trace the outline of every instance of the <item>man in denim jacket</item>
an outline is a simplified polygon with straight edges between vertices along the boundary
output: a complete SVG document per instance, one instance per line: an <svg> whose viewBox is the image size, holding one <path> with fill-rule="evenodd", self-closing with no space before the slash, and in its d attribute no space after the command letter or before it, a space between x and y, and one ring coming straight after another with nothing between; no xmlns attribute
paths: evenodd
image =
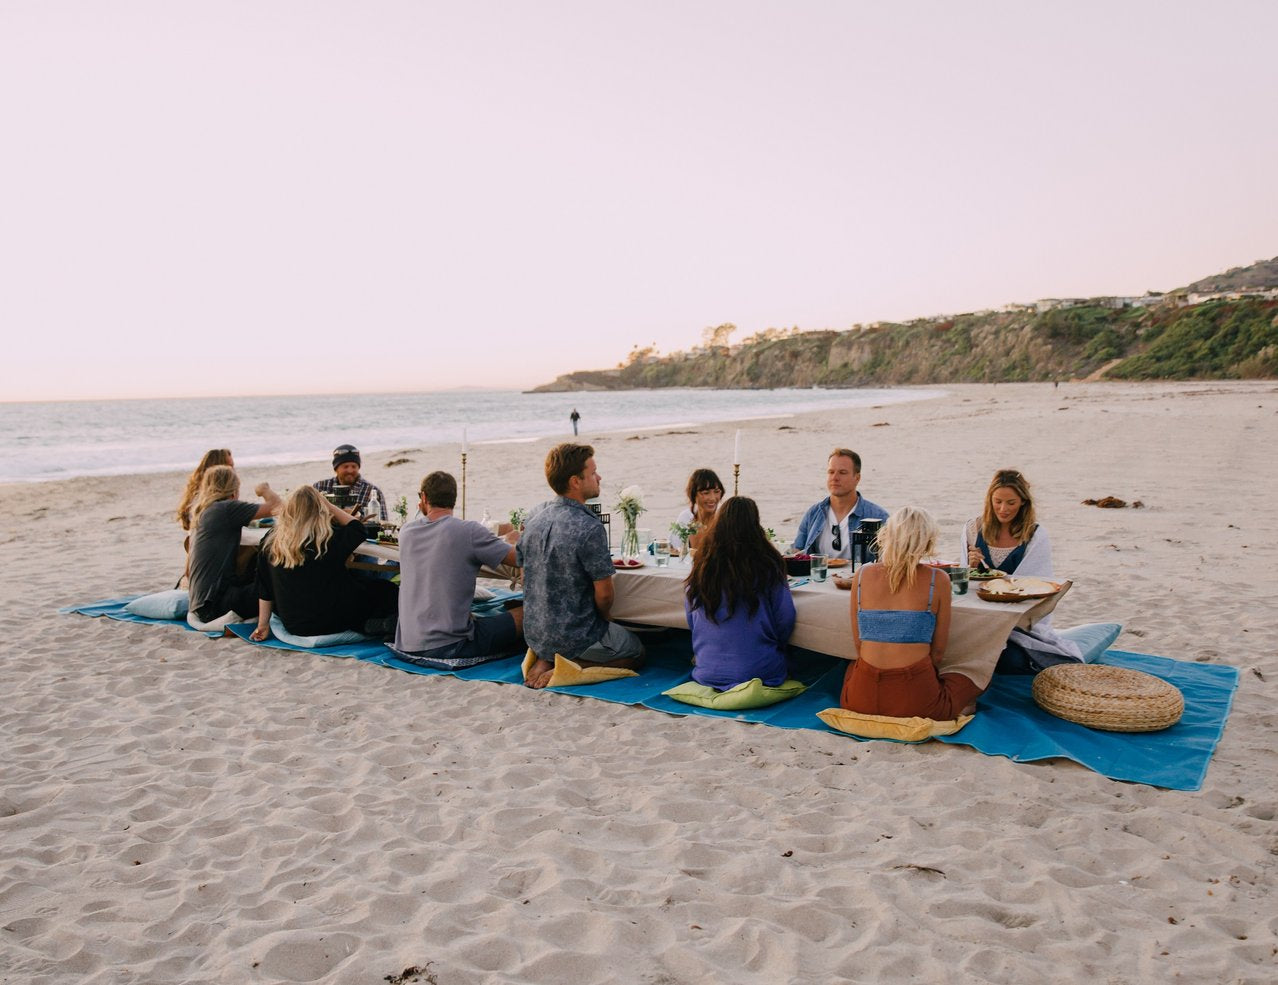
<svg viewBox="0 0 1278 985"><path fill-rule="evenodd" d="M861 475L861 458L856 452L846 448L835 448L828 457L827 486L830 495L807 510L800 523L794 546L796 552L824 554L830 557L850 558L851 533L864 518L886 520L889 514L885 509L861 496L857 490Z"/></svg>

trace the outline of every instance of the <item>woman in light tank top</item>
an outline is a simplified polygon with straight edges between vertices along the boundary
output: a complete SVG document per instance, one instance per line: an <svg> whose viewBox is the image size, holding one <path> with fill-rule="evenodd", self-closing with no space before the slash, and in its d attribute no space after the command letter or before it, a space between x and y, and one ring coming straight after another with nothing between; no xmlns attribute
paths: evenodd
<svg viewBox="0 0 1278 985"><path fill-rule="evenodd" d="M878 534L880 561L861 568L853 578L851 606L852 630L857 659L845 676L840 705L851 711L901 718L920 717L946 722L972 710L981 689L961 674L940 674L937 670L945 652L950 626L951 590L947 574L921 561L935 553L939 530L935 520L924 510L906 506L892 515Z"/></svg>
<svg viewBox="0 0 1278 985"><path fill-rule="evenodd" d="M982 516L971 520L965 525L962 544L969 565L975 569L981 566L1006 573L1052 577L1050 547L1038 526L1029 482L1018 470L1001 468L995 473L987 490ZM1046 550L1046 559L1037 557Z"/></svg>
<svg viewBox="0 0 1278 985"><path fill-rule="evenodd" d="M960 543L962 554L973 568L982 565L1005 574L1050 579L1054 578L1052 547L1046 531L1037 521L1032 490L1028 479L1016 469L1001 469L995 472L986 493L982 515L968 521L964 526ZM1050 614L1026 630L1014 629L996 667L996 673L1032 674L1057 663L1082 661L1082 653L1077 644L1054 630Z"/></svg>

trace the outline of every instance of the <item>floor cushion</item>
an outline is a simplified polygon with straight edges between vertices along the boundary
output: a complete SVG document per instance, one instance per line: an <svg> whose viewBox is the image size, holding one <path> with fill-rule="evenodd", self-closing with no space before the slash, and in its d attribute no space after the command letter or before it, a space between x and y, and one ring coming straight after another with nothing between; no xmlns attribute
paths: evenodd
<svg viewBox="0 0 1278 985"><path fill-rule="evenodd" d="M1083 662L1092 663L1107 650L1122 632L1123 626L1117 623L1094 623L1081 625L1058 631L1060 635L1074 642L1083 651Z"/></svg>
<svg viewBox="0 0 1278 985"><path fill-rule="evenodd" d="M159 619L185 619L188 613L189 597L187 590L175 589L142 596L127 603L124 607L130 614L146 618Z"/></svg>
<svg viewBox="0 0 1278 985"><path fill-rule="evenodd" d="M777 686L765 686L759 678L755 678L727 690L719 691L711 687L690 681L663 692L664 695L682 703L723 711L734 711L765 707L791 698L806 690L806 685L798 681L788 680Z"/></svg>
<svg viewBox="0 0 1278 985"><path fill-rule="evenodd" d="M883 738L906 742L922 742L936 736L954 734L968 724L974 716L970 715L960 716L957 720L941 721L917 717L903 718L857 713L837 707L818 712L817 716L832 729L863 738Z"/></svg>

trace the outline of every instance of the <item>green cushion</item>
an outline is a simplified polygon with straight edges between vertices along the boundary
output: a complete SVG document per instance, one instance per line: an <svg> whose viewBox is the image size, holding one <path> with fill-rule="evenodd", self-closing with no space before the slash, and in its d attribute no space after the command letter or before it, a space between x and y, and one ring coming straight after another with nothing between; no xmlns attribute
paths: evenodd
<svg viewBox="0 0 1278 985"><path fill-rule="evenodd" d="M690 681L664 692L664 695L682 703L724 711L736 711L764 707L781 702L802 693L807 686L796 680L786 680L782 685L774 687L765 686L759 678L755 678L724 691L719 691L713 688Z"/></svg>

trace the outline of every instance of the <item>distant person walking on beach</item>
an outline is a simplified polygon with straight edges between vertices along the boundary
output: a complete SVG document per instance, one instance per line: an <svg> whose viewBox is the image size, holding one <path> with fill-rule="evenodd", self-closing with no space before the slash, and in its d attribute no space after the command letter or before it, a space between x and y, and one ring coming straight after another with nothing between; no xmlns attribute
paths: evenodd
<svg viewBox="0 0 1278 985"><path fill-rule="evenodd" d="M613 568L606 531L600 520L584 503L599 495L601 483L591 447L567 442L550 450L545 463L546 478L557 497L545 504L528 519L517 547L517 559L524 569L524 634L535 659L524 681L529 688L545 688L553 674L556 653L585 667L608 666L639 670L642 664L643 648L636 635L608 620L614 599Z"/></svg>
<svg viewBox="0 0 1278 985"><path fill-rule="evenodd" d="M574 436L578 436L578 424L581 416L575 407L570 414L570 420L572 424Z"/></svg>
<svg viewBox="0 0 1278 985"><path fill-rule="evenodd" d="M322 493L333 492L337 486L349 487L349 492L353 499L354 515L367 519L386 521L388 516L386 499L379 488L360 477L361 457L358 447L348 444L338 445L333 453L332 466L335 474L334 478L319 480L312 485ZM375 495L377 502L377 516L368 516L370 503Z"/></svg>

